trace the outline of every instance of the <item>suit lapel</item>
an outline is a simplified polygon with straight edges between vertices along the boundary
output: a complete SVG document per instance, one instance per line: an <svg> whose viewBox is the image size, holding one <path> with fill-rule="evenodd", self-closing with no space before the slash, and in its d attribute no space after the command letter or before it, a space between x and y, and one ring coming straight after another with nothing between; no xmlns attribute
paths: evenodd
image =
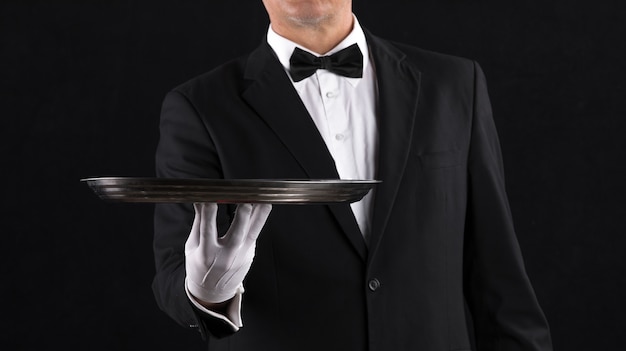
<svg viewBox="0 0 626 351"><path fill-rule="evenodd" d="M339 179L334 161L327 148L313 121L283 68L267 43L263 43L260 47L251 54L246 67L245 78L250 80L250 84L242 94L243 98L265 121L292 154L307 175L311 179ZM328 205L330 210L343 229L352 245L364 260L367 255L367 250L362 236L349 205Z"/></svg>
<svg viewBox="0 0 626 351"><path fill-rule="evenodd" d="M379 149L377 178L383 182L377 186L376 190L372 230L369 247L370 251L370 259L374 256L385 230L405 169L412 140L419 94L420 78L420 72L404 60L405 55L387 42L366 33L375 67L378 84L379 98Z"/></svg>

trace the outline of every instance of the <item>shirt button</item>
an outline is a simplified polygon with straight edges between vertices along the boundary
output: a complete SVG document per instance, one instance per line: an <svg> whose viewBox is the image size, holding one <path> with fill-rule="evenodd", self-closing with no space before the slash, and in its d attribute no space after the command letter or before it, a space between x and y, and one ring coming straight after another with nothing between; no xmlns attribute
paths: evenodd
<svg viewBox="0 0 626 351"><path fill-rule="evenodd" d="M331 92L327 92L326 95L327 98L333 98L335 95L335 93Z"/></svg>
<svg viewBox="0 0 626 351"><path fill-rule="evenodd" d="M343 140L346 137L343 134L339 133L340 134L336 134L335 137L336 140L339 141Z"/></svg>
<svg viewBox="0 0 626 351"><path fill-rule="evenodd" d="M375 279L371 279L368 283L368 288L372 291L376 291L380 286L381 285L378 279L374 278Z"/></svg>

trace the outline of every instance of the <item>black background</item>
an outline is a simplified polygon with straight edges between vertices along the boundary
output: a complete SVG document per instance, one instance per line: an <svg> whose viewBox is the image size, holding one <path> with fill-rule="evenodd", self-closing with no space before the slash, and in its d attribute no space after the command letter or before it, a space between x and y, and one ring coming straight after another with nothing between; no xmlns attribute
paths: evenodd
<svg viewBox="0 0 626 351"><path fill-rule="evenodd" d="M177 326L156 307L150 286L154 270L151 251L152 205L142 204L113 204L100 201L79 179L91 176L152 176L160 104L166 91L230 58L246 53L260 43L268 22L260 0L28 1L2 1L0 5L0 70L2 242L0 249L2 282L0 348L7 350L35 350L54 345L67 350L204 349L196 333ZM617 350L626 344L623 330L626 294L624 252L626 227L624 154L626 134L625 11L621 1L533 0L523 1L473 0L355 0L354 9L362 24L379 36L477 60L486 73L504 155L509 196L528 271L552 328L556 350Z"/></svg>

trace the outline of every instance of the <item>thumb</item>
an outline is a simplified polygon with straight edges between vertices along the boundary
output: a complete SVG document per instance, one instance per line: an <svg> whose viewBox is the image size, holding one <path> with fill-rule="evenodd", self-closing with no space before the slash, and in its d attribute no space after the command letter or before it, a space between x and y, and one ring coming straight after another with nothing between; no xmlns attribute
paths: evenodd
<svg viewBox="0 0 626 351"><path fill-rule="evenodd" d="M270 214L272 209L272 204L253 204L249 227L247 235L247 240L252 241L256 241Z"/></svg>

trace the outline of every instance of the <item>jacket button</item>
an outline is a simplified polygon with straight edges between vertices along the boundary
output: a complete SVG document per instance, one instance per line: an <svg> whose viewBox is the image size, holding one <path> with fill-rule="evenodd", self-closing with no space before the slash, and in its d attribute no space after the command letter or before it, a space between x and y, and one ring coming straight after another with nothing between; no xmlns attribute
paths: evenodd
<svg viewBox="0 0 626 351"><path fill-rule="evenodd" d="M368 283L368 287L371 291L375 291L380 287L380 283L378 279L374 278L375 279L371 279Z"/></svg>

